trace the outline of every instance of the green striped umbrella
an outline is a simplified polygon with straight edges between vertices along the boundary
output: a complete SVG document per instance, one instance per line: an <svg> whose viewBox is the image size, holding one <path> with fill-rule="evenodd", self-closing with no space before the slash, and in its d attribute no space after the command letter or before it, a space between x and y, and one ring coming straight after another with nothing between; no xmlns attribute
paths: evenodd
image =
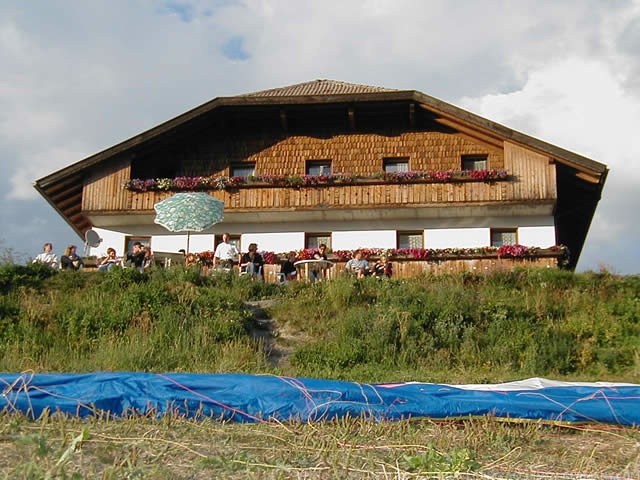
<svg viewBox="0 0 640 480"><path fill-rule="evenodd" d="M204 192L187 192L183 193L178 193L166 199L155 204L154 208L156 212L155 223L160 225L172 232L187 232L187 247L186 252L189 253L189 245L190 235L191 231L200 232L223 220L223 214L224 202L216 199Z"/></svg>

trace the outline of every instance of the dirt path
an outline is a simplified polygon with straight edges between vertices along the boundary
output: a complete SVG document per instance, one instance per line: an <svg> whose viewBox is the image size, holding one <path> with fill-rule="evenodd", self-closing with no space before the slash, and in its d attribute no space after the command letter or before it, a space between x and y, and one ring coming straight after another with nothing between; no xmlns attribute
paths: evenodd
<svg viewBox="0 0 640 480"><path fill-rule="evenodd" d="M270 363L276 367L281 367L287 363L296 346L301 342L305 341L305 336L299 332L293 332L284 324L271 317L268 312L269 308L276 304L277 298L257 301L249 301L245 302L246 307L254 315L256 327L252 330L251 335L254 339L263 342Z"/></svg>

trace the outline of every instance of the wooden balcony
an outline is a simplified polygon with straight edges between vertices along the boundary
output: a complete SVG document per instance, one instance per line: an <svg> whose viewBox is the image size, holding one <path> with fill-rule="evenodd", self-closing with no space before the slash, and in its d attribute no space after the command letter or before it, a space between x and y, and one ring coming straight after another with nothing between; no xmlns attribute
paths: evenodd
<svg viewBox="0 0 640 480"><path fill-rule="evenodd" d="M474 256L463 256L430 260L421 260L404 258L392 260L393 270L393 279L413 278L423 275L434 275L453 274L465 272L476 274L486 274L498 271L504 271L516 268L559 268L559 264L565 252L546 250L542 250L535 256L520 258L500 258L496 255ZM331 280L347 274L345 270L346 261L336 261L333 267L325 271L324 279ZM280 264L266 264L264 268L265 281L271 283L279 283ZM299 282L308 280L300 275L303 271L299 269ZM203 274L209 274L209 268L203 267Z"/></svg>

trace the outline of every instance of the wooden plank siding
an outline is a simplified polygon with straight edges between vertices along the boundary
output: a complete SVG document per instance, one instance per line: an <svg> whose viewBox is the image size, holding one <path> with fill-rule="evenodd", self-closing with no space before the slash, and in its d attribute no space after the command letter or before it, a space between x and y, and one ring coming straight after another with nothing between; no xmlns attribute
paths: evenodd
<svg viewBox="0 0 640 480"><path fill-rule="evenodd" d="M517 267L536 268L558 268L558 261L556 257L540 257L523 259L505 258L459 259L432 261L410 260L400 260L391 262L394 270L393 279L413 278L422 275L432 275L455 274L465 272L483 274L499 271L507 271ZM264 265L265 282L277 283L277 275L280 271L280 265ZM333 268L326 270L325 278L333 279L346 274L345 270L346 262L337 262Z"/></svg>
<svg viewBox="0 0 640 480"><path fill-rule="evenodd" d="M328 138L294 136L286 138L246 157L238 157L237 152L249 153L253 149L234 144L234 140L226 140L227 158L256 163L256 174L279 175L304 174L306 160L331 159L333 173L346 173L372 175L383 170L383 158L408 157L410 170L460 170L460 159L463 154L488 154L488 168L505 168L512 179L493 183L473 182L417 184L370 184L338 185L308 188L260 186L242 187L234 191L210 191L211 195L224 201L226 210L338 208L363 208L400 205L473 204L546 200L557 198L555 170L548 157L507 142L503 151L471 140L461 135L436 132L410 132L392 136L369 134L339 135ZM86 212L133 212L152 211L154 204L172 194L168 192L131 192L123 189L123 183L130 178L131 164L129 159L121 159L98 171L85 181L82 208ZM208 172L209 175L229 175L230 165L228 161L222 170ZM196 145L195 150L202 152Z"/></svg>

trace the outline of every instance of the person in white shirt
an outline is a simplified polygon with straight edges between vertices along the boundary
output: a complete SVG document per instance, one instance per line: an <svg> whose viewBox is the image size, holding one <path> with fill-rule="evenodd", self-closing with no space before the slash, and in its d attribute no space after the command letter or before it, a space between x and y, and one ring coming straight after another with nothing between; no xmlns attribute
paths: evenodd
<svg viewBox="0 0 640 480"><path fill-rule="evenodd" d="M43 252L36 256L32 263L40 263L48 265L55 269L59 269L60 265L59 261L56 255L52 251L53 247L51 243L48 242L43 245Z"/></svg>
<svg viewBox="0 0 640 480"><path fill-rule="evenodd" d="M240 254L235 245L229 243L230 234L225 232L222 237L223 241L219 244L217 246L214 253L213 266L215 267L219 266L220 267L229 269L233 267L234 261Z"/></svg>

